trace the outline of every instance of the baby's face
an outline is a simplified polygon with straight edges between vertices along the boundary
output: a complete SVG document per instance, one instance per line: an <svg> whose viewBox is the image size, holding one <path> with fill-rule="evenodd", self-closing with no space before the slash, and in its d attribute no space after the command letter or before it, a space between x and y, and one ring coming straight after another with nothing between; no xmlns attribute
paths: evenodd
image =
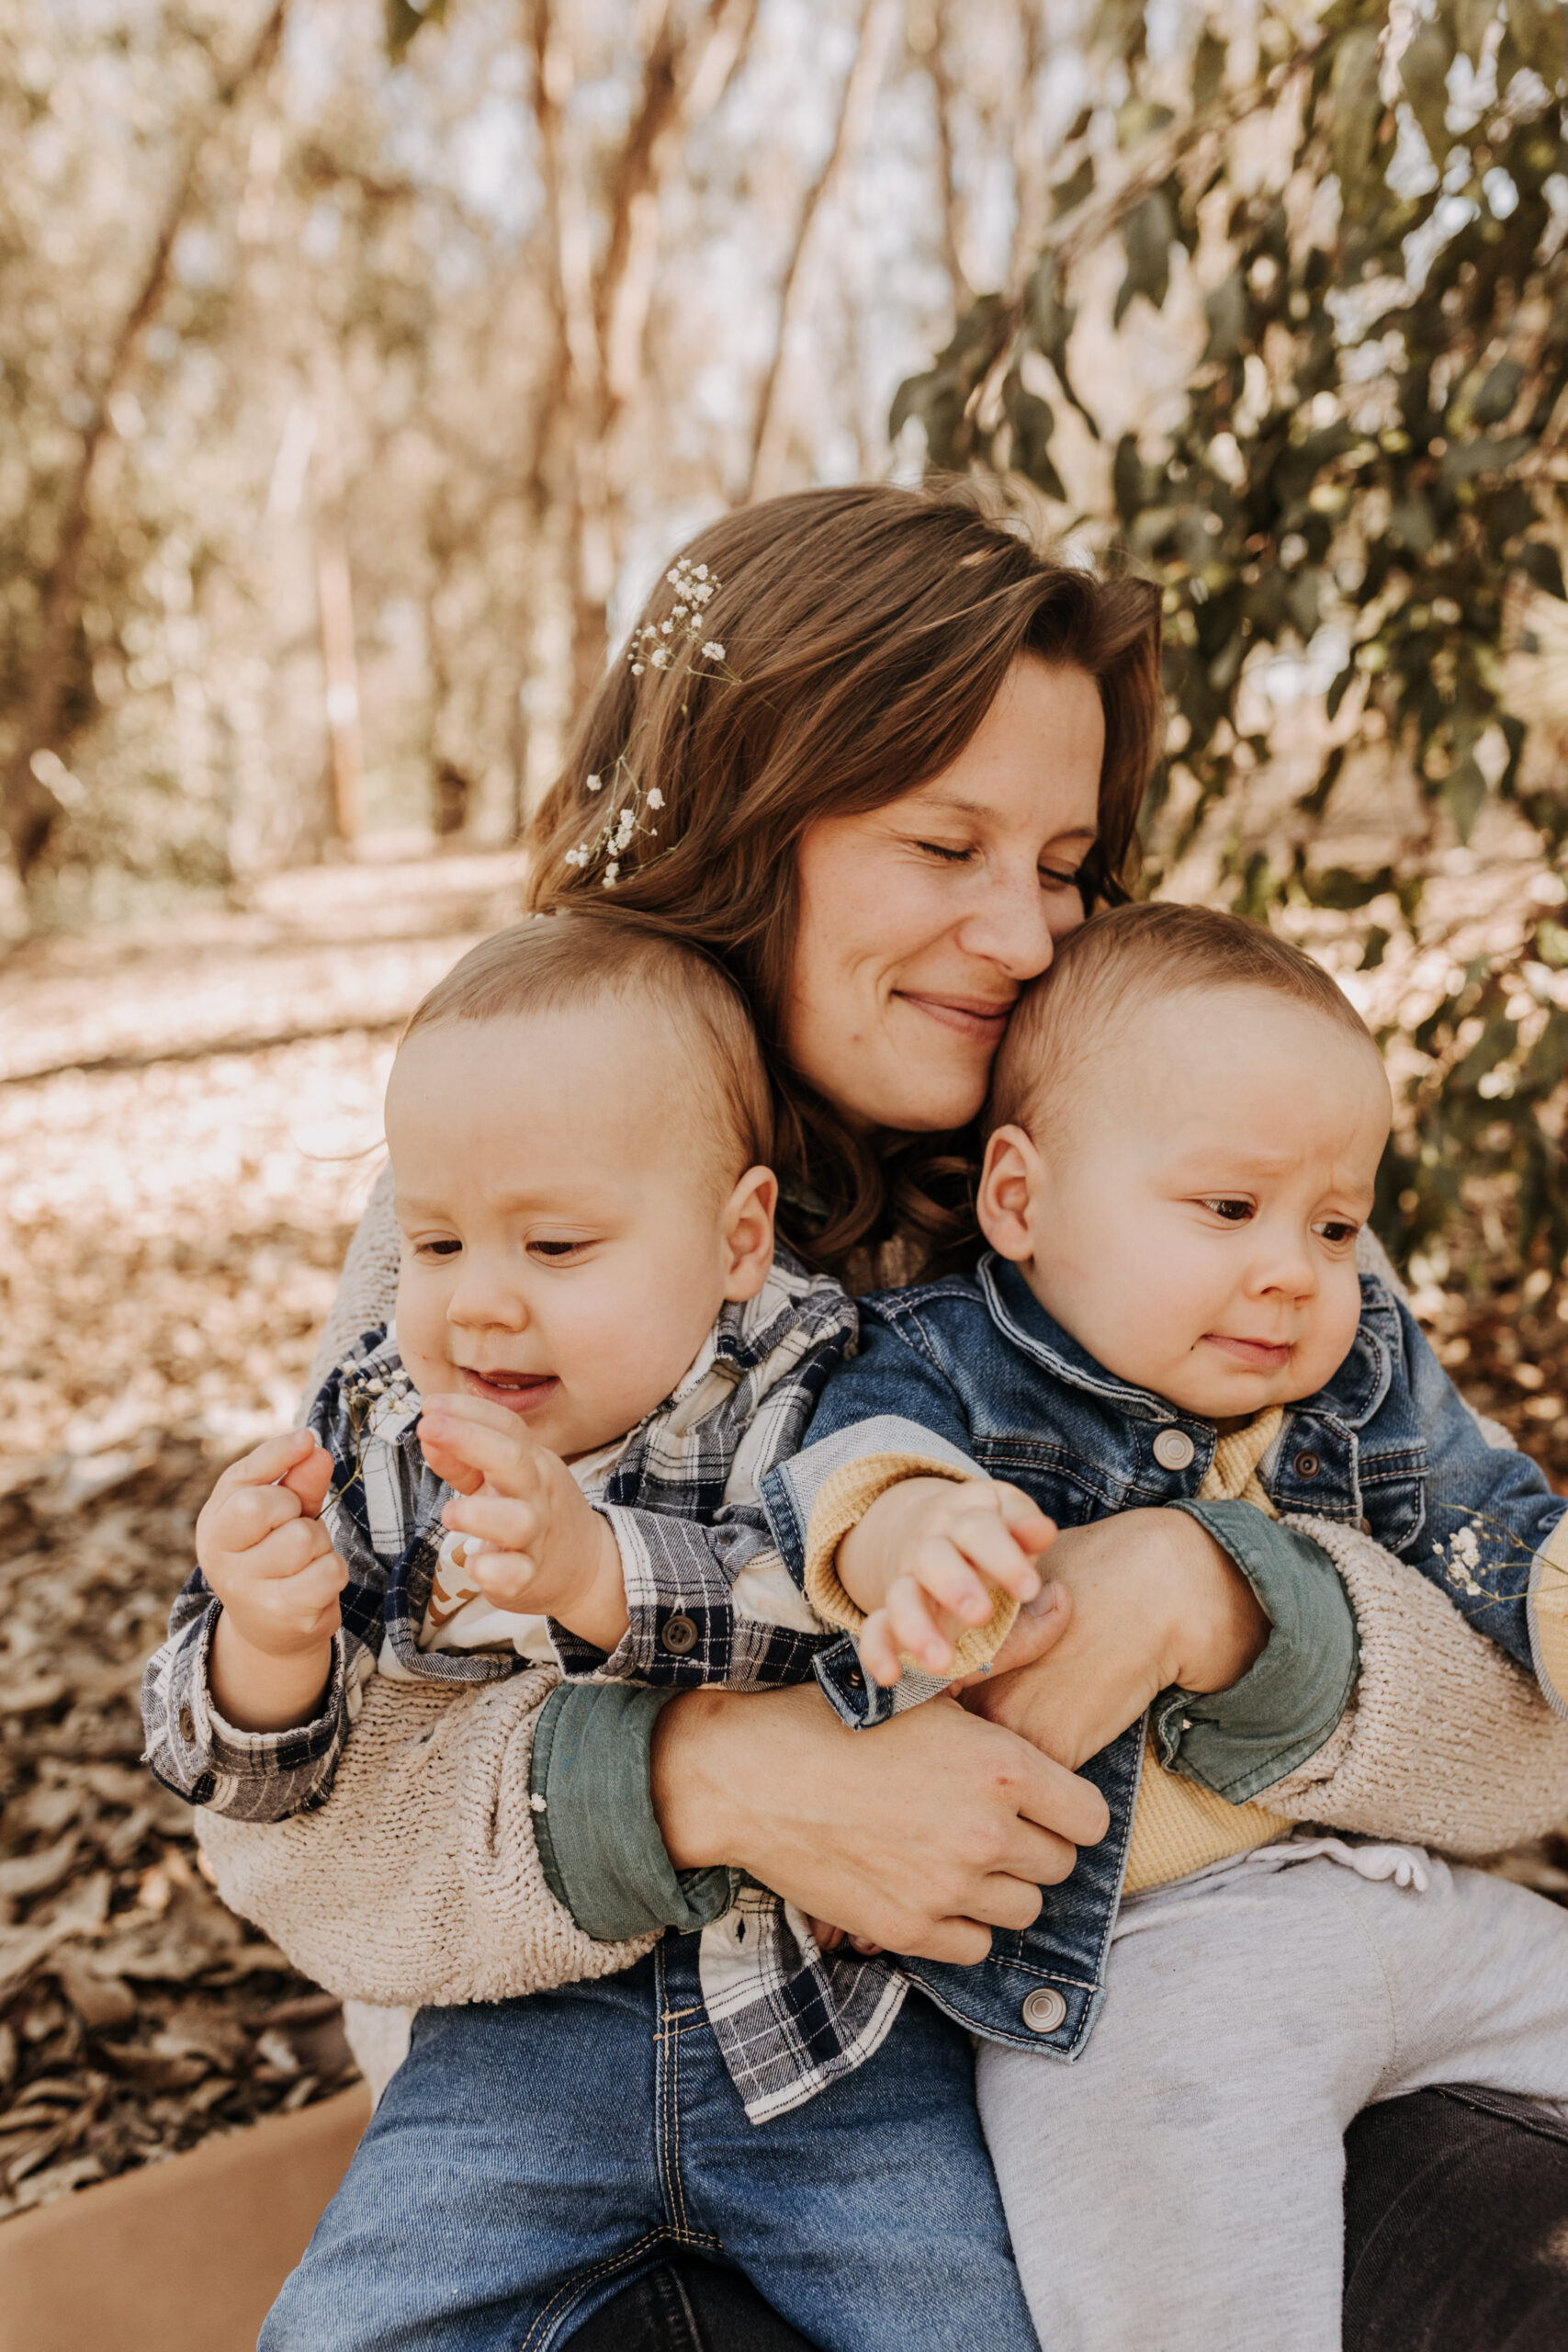
<svg viewBox="0 0 1568 2352"><path fill-rule="evenodd" d="M1371 1207L1375 1175L1390 1126L1390 1092L1376 1049L1303 1005L1257 989L1183 992L1151 1005L1107 1038L1102 1064L1072 1080L1060 1133L1052 1137L1048 1099L1040 1111L1041 1149L1017 1127L992 1136L981 1191L981 1221L992 1244L1015 1260L1044 1308L1111 1372L1190 1412L1220 1421L1313 1395L1349 1353L1360 1313L1354 1241Z"/></svg>
<svg viewBox="0 0 1568 2352"><path fill-rule="evenodd" d="M737 1236L726 1224L730 1193L707 1136L694 1137L695 1099L681 1050L645 1012L607 1001L579 1011L482 1022L449 1022L417 1033L399 1053L389 1087L386 1118L402 1246L396 1322L402 1360L420 1395L469 1394L517 1412L540 1442L569 1460L619 1438L665 1398L693 1362L724 1299L755 1295L773 1254L768 1215L738 1239L753 1247L738 1272Z"/></svg>

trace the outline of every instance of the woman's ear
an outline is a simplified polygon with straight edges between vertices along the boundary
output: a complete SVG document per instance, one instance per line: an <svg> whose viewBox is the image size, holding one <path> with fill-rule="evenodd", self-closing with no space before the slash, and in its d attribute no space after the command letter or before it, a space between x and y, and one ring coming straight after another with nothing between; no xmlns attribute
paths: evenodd
<svg viewBox="0 0 1568 2352"><path fill-rule="evenodd" d="M1033 1255L1031 1207L1042 1173L1040 1156L1029 1134L1019 1125L1005 1125L994 1131L987 1141L976 1204L978 1220L987 1241L1003 1257L1017 1263L1026 1261Z"/></svg>
<svg viewBox="0 0 1568 2352"><path fill-rule="evenodd" d="M760 1166L749 1169L738 1182L724 1210L721 1229L726 1268L725 1299L735 1303L758 1295L772 1267L774 1250L774 1222L779 1183L773 1170Z"/></svg>

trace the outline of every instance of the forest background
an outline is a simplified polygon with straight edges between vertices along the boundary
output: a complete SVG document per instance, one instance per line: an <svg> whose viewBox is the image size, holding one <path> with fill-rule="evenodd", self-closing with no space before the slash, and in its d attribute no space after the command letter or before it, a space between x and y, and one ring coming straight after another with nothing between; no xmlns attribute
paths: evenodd
<svg viewBox="0 0 1568 2352"><path fill-rule="evenodd" d="M137 1771L136 1673L187 1562L192 1513L220 1462L288 1419L378 1145L380 1091L395 1027L434 977L517 905L520 826L552 775L571 716L675 543L720 508L810 482L977 467L1073 555L1148 571L1165 589L1170 733L1144 831L1144 887L1262 914L1328 960L1384 1040L1401 1105L1378 1221L1455 1376L1560 1478L1568 1474L1568 1216L1560 1159L1568 1093L1568 616L1562 561L1568 533L1568 10L1560 0L0 0L0 2216L349 2080L334 2006L219 1907L195 1867L186 1815ZM1562 1894L1565 1855L1551 1844L1507 1866Z"/></svg>

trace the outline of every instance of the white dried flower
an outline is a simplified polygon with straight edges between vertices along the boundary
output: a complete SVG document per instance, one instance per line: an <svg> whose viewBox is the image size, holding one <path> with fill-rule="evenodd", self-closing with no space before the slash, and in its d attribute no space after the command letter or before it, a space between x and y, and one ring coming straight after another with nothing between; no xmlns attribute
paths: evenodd
<svg viewBox="0 0 1568 2352"><path fill-rule="evenodd" d="M603 887L607 889L613 888L618 879L619 868L618 860L612 860L606 867L603 879Z"/></svg>
<svg viewBox="0 0 1568 2352"><path fill-rule="evenodd" d="M603 778L597 775L589 775L586 779L586 789L592 793L597 793L602 787Z"/></svg>
<svg viewBox="0 0 1568 2352"><path fill-rule="evenodd" d="M726 658L726 650L723 644L713 639L702 645L701 650L705 658L722 662Z"/></svg>
<svg viewBox="0 0 1568 2352"><path fill-rule="evenodd" d="M649 788L645 796L648 807L655 810L662 809L665 804L663 793L655 786Z"/></svg>
<svg viewBox="0 0 1568 2352"><path fill-rule="evenodd" d="M640 660L632 663L631 667L634 677L643 675L646 666Z"/></svg>
<svg viewBox="0 0 1568 2352"><path fill-rule="evenodd" d="M661 670L667 668L670 662L670 653L668 649L661 646L654 650L651 658L652 666Z"/></svg>

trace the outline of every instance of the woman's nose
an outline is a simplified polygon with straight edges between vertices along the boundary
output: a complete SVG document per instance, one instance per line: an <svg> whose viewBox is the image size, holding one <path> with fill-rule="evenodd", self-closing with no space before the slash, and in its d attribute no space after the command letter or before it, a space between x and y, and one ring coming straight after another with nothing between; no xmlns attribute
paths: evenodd
<svg viewBox="0 0 1568 2352"><path fill-rule="evenodd" d="M1051 962L1055 937L1064 936L1082 920L1077 897L1066 893L1065 909L1049 904L1032 865L1025 876L993 873L986 876L977 899L960 928L959 940L964 952L998 965L1012 980L1026 981L1044 971Z"/></svg>

